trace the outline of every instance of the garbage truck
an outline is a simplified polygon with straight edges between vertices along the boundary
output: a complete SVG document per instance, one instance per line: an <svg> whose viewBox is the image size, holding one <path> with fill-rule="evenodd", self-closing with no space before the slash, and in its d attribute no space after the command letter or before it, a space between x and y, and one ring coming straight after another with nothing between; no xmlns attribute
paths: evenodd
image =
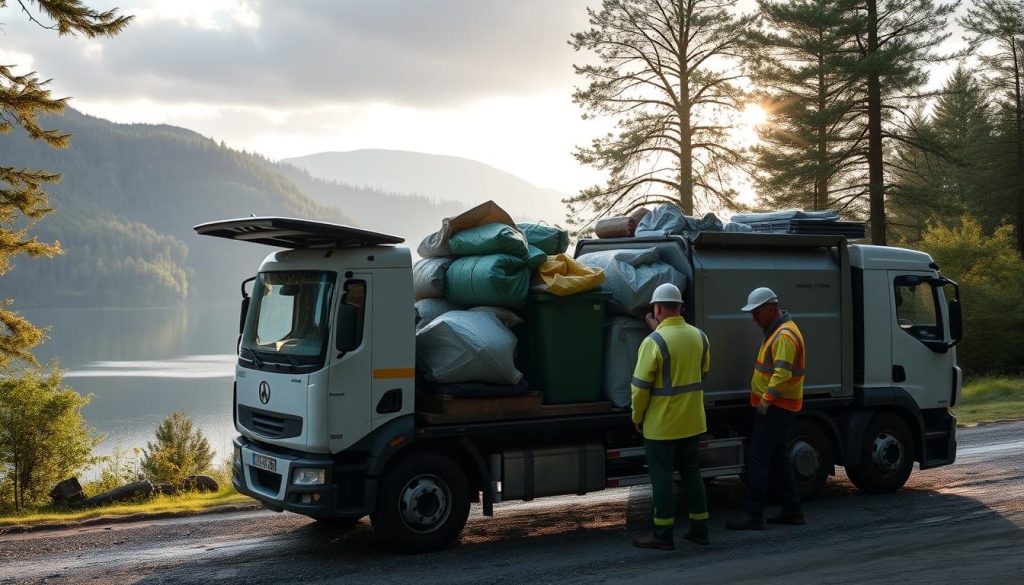
<svg viewBox="0 0 1024 585"><path fill-rule="evenodd" d="M233 487L274 510L301 514L338 526L350 526L369 515L374 531L399 550L418 551L442 548L457 539L475 502L484 516L493 516L495 503L591 492L648 483L642 439L633 428L629 408L614 408L608 401L544 405L536 394L490 399L460 399L426 393L417 380L412 255L400 237L340 225L280 217L253 217L200 224L198 234L275 246L254 276L243 283L234 389ZM585 239L576 243L575 258L606 250L655 248L661 260L686 276L684 318L707 334L713 349L711 371L703 383L708 428L700 443L703 477L742 475L752 419L748 382L762 333L740 309L753 287L770 286L801 328L808 346L804 405L788 448L801 496L811 498L841 465L854 485L868 494L900 490L917 464L920 470L954 463L956 451L954 407L961 396L962 374L955 357L962 326L958 284L943 276L929 254L913 250L851 243L837 235L703 232L693 236ZM596 362L565 367L602 368ZM543 351L559 352L558 345L546 344ZM536 388L546 396L560 389Z"/></svg>

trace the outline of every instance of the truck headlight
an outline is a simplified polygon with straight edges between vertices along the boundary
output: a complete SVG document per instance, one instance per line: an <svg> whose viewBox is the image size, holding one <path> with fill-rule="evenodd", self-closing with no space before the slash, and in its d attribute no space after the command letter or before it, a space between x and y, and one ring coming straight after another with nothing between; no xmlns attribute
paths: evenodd
<svg viewBox="0 0 1024 585"><path fill-rule="evenodd" d="M239 446L234 446L233 451L233 465L238 468L242 468L242 459L241 450Z"/></svg>
<svg viewBox="0 0 1024 585"><path fill-rule="evenodd" d="M292 482L295 485L323 485L325 482L325 470L313 468L297 468L293 471Z"/></svg>

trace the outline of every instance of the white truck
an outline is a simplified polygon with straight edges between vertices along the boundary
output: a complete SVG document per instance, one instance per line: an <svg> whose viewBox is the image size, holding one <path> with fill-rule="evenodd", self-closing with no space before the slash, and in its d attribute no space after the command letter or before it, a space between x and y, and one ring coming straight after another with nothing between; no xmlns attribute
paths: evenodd
<svg viewBox="0 0 1024 585"><path fill-rule="evenodd" d="M480 502L483 516L492 516L494 503L647 483L641 438L635 433L628 411L603 404L534 408L492 408L458 418L427 411L432 398L417 391L412 256L399 237L326 223L275 217L252 217L197 225L199 234L282 247L265 258L256 276L243 283L238 357L234 387L234 488L277 511L285 510L344 526L370 515L374 529L400 550L427 550L443 547L456 539L466 523L472 502ZM842 236L703 232L696 237L634 238L583 240L576 245L576 256L600 250L656 247L662 260L687 275L685 319L706 332L714 349L711 372L704 383L708 430L700 445L704 477L742 474L746 440L753 420L748 401L750 371L762 334L739 308L752 288L766 285L776 291L803 331L808 347L804 407L789 449L801 495L811 498L841 464L855 486L868 493L888 493L902 488L917 461L921 470L951 463L956 459L955 420L950 411L960 398L962 377L954 349L962 334L959 290L925 253L899 248L848 244Z"/></svg>

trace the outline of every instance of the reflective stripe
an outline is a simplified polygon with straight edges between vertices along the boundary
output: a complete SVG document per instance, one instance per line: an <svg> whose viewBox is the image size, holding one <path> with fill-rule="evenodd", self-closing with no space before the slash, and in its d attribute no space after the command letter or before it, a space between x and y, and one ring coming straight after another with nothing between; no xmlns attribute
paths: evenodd
<svg viewBox="0 0 1024 585"><path fill-rule="evenodd" d="M754 369L763 373L767 373L770 374L774 372L774 369L766 365L759 363L755 363Z"/></svg>
<svg viewBox="0 0 1024 585"><path fill-rule="evenodd" d="M651 333L651 337L658 346L662 356L662 389L669 388L672 386L672 381L671 358L667 344L663 337L656 331ZM657 395L654 391L651 395Z"/></svg>
<svg viewBox="0 0 1024 585"><path fill-rule="evenodd" d="M651 391L651 396L673 396L684 393L702 390L702 382L697 382L691 384L680 386L657 388Z"/></svg>
<svg viewBox="0 0 1024 585"><path fill-rule="evenodd" d="M692 520L705 520L709 519L709 512L704 512L702 513L690 513L688 517Z"/></svg>
<svg viewBox="0 0 1024 585"><path fill-rule="evenodd" d="M776 398L782 398L782 396L773 388L766 388L765 392L770 395Z"/></svg>
<svg viewBox="0 0 1024 585"><path fill-rule="evenodd" d="M674 518L662 518L654 517L653 520L655 526L674 526Z"/></svg>
<svg viewBox="0 0 1024 585"><path fill-rule="evenodd" d="M774 360L774 368L781 368L786 369L792 371L793 369L793 364L787 361L783 360Z"/></svg>
<svg viewBox="0 0 1024 585"><path fill-rule="evenodd" d="M632 385L633 385L642 389L649 390L653 389L653 382L645 381L635 377L633 377L631 381Z"/></svg>

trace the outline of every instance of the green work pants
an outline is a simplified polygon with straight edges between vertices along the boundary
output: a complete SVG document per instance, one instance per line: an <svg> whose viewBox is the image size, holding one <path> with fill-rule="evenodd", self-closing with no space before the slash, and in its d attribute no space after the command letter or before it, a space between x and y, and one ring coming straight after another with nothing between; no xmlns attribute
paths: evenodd
<svg viewBox="0 0 1024 585"><path fill-rule="evenodd" d="M708 513L705 489L699 465L698 449L699 445L699 436L670 440L645 440L645 453L651 479L653 498L653 520L655 536L666 540L672 538L675 516L674 471L678 470L682 479L684 492L691 522L707 522Z"/></svg>

